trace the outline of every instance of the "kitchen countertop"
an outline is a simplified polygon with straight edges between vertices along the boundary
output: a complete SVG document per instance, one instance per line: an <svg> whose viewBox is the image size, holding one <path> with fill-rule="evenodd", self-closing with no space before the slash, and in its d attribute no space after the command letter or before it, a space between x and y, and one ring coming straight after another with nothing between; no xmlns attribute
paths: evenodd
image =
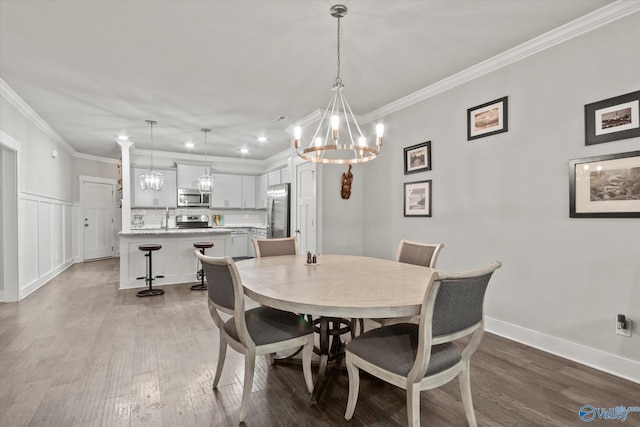
<svg viewBox="0 0 640 427"><path fill-rule="evenodd" d="M176 228L162 229L132 229L127 232L120 232L119 235L124 236L160 235L184 235L193 234L197 235L204 234L229 234L231 230L226 230L222 227L216 227L214 228L203 228L181 229Z"/></svg>

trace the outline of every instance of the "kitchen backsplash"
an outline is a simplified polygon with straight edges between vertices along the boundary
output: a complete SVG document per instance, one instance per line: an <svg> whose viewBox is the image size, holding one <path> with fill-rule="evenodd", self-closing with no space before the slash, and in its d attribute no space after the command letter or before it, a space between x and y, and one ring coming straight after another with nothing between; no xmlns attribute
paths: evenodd
<svg viewBox="0 0 640 427"><path fill-rule="evenodd" d="M266 225L266 211L258 211L249 213L245 210L229 210L219 211L203 208L170 208L168 226L171 228L175 227L175 218L179 215L207 215L209 219L209 224L213 226L213 215L221 215L224 226ZM166 211L159 209L141 209L131 208L132 228L159 228L163 227L166 216Z"/></svg>

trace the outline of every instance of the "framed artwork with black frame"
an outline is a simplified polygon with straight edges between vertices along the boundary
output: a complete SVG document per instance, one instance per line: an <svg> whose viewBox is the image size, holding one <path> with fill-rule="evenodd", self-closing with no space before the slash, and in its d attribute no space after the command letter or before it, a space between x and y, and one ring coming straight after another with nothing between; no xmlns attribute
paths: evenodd
<svg viewBox="0 0 640 427"><path fill-rule="evenodd" d="M569 164L570 174L570 218L640 218L640 151L623 153L570 160Z"/></svg>
<svg viewBox="0 0 640 427"><path fill-rule="evenodd" d="M508 130L508 97L504 97L467 109L467 140L471 140L485 137L509 131Z"/></svg>
<svg viewBox="0 0 640 427"><path fill-rule="evenodd" d="M427 180L423 181L419 181L404 183L404 217L432 217L432 209L431 205L432 199L432 180Z"/></svg>
<svg viewBox="0 0 640 427"><path fill-rule="evenodd" d="M640 137L640 91L635 91L627 94L585 105L585 145L590 145L637 137Z"/></svg>
<svg viewBox="0 0 640 427"><path fill-rule="evenodd" d="M431 170L431 140L423 143L404 148L404 174L406 175L414 173L422 172Z"/></svg>

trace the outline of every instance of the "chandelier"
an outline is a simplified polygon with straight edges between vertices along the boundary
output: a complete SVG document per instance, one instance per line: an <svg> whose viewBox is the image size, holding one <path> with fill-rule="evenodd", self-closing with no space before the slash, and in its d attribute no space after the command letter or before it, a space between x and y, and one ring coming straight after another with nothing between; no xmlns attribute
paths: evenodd
<svg viewBox="0 0 640 427"><path fill-rule="evenodd" d="M360 127L344 95L344 87L340 74L340 19L347 15L347 7L343 5L335 5L330 8L331 15L337 19L337 75L332 89L333 93L330 102L321 117L320 122L306 149L301 146L302 129L299 125L293 128L295 150L299 156L306 160L321 163L347 164L367 162L376 158L380 151L383 140L384 125L380 123L376 125L376 137L375 144L369 144Z"/></svg>
<svg viewBox="0 0 640 427"><path fill-rule="evenodd" d="M208 193L212 192L215 180L214 177L205 172L204 174L198 177L198 188L201 193ZM208 128L203 128L200 130L204 132L205 144L205 163L207 160L207 133L212 130Z"/></svg>
<svg viewBox="0 0 640 427"><path fill-rule="evenodd" d="M151 161L150 170L141 175L140 176L140 184L143 191L161 191L163 183L164 177L160 172L154 171L153 166L153 126L158 122L150 120L145 121L150 125L151 129Z"/></svg>

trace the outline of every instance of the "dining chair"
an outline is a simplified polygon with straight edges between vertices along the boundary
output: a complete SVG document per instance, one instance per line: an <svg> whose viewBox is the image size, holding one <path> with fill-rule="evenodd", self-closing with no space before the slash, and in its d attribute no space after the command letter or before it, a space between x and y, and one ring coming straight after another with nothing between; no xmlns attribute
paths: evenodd
<svg viewBox="0 0 640 427"><path fill-rule="evenodd" d="M440 252L444 247L444 244L436 244L415 242L402 239L398 246L395 260L399 262L433 268L435 268L437 259ZM418 316L411 317L393 318L370 319L384 326L393 323L418 322Z"/></svg>
<svg viewBox="0 0 640 427"><path fill-rule="evenodd" d="M303 317L293 313L262 306L245 311L244 292L240 276L232 257L209 257L195 250L195 256L201 261L208 283L208 305L211 316L220 331L218 362L212 388L216 388L221 377L226 353L227 345L245 356L243 393L238 421L243 422L247 414L252 388L256 356L261 355L268 355L281 350L303 347L303 375L309 393L313 391L313 384L311 362L314 346L313 328ZM219 312L234 316L225 322Z"/></svg>
<svg viewBox="0 0 640 427"><path fill-rule="evenodd" d="M286 238L263 239L253 238L252 240L255 248L256 258L287 255L297 255L299 251L298 241L297 237L288 237Z"/></svg>
<svg viewBox="0 0 640 427"><path fill-rule="evenodd" d="M373 329L353 339L346 347L346 364L349 380L349 392L345 417L348 421L353 416L359 393L360 369L389 383L406 390L408 426L420 426L420 392L438 387L458 377L466 417L470 426L476 426L470 384L470 358L479 346L484 330L483 306L485 293L490 279L494 271L501 266L501 262L495 261L487 267L476 271L453 273L434 270L427 280L427 286L421 307L419 324L401 323ZM472 336L465 345L459 347L452 342L468 335Z"/></svg>

